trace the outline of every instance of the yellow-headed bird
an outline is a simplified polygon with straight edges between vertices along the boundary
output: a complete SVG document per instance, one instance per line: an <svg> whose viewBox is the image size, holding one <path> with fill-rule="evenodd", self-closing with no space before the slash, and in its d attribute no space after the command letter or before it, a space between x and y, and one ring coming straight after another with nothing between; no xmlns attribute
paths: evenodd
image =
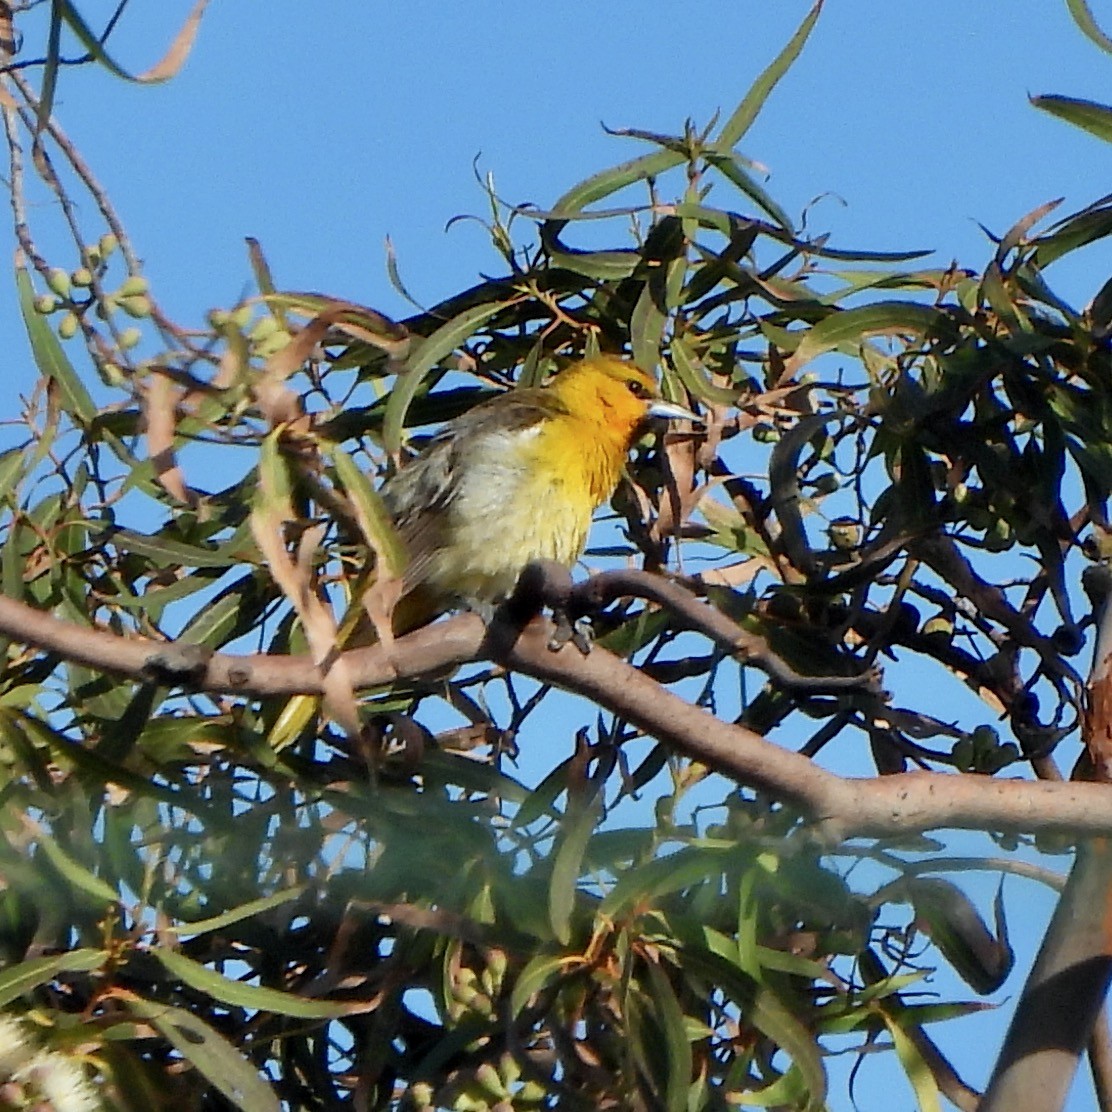
<svg viewBox="0 0 1112 1112"><path fill-rule="evenodd" d="M426 597L433 611L462 603L489 617L495 606L509 596L526 564L544 558L571 567L583 552L594 510L610 498L620 479L629 450L652 416L693 419L689 411L661 399L654 378L627 360L603 354L582 361L559 373L547 387L515 390L481 404L445 425L416 458L390 479L381 493L409 554L402 589Z"/></svg>

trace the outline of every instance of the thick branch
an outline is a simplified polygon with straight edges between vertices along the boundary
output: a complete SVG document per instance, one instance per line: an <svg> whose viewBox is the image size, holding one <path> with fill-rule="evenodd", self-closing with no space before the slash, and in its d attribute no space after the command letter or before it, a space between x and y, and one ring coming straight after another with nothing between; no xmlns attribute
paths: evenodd
<svg viewBox="0 0 1112 1112"><path fill-rule="evenodd" d="M1109 914L1112 873L1112 849L1106 839L1098 839L1080 852L1019 1002L981 1107L981 1112L1049 1112L1063 1108L1081 1054L1086 1048L1112 976L1112 943Z"/></svg>
<svg viewBox="0 0 1112 1112"><path fill-rule="evenodd" d="M586 658L570 645L554 653L547 648L553 624L536 618L520 633L499 621L488 630L476 615L464 614L424 628L395 641L389 652L380 644L342 654L355 686L365 688L415 678L478 659L491 659L596 702L688 756L745 785L761 788L799 809L832 841L854 836L882 836L943 828L1112 834L1112 791L1108 786L1081 782L1036 782L920 772L867 779L844 779L740 726L724 722L666 690L632 666L597 646ZM194 690L256 697L323 693L322 671L306 656L208 654L196 647L127 638L65 622L0 595L0 633L94 669L144 682L177 683Z"/></svg>

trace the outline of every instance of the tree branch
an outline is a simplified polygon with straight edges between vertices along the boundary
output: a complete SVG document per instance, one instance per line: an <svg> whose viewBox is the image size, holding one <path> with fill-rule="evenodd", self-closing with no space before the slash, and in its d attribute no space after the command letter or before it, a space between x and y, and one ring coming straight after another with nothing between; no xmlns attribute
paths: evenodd
<svg viewBox="0 0 1112 1112"><path fill-rule="evenodd" d="M551 621L537 617L520 631L501 619L487 628L478 616L464 613L397 639L389 650L379 644L341 654L356 688L381 686L487 658L592 700L684 754L744 785L759 788L801 811L826 839L841 840L853 836L885 836L943 828L1112 835L1112 789L1105 785L1080 782L1040 782L994 779L980 776L919 772L864 779L844 779L740 726L719 720L703 709L687 703L626 662L597 646L586 658L570 645L554 653L547 647L553 628ZM199 647L120 636L61 620L0 595L0 634L94 669L144 682L175 683L193 690L254 697L323 693L323 673L308 656L209 654Z"/></svg>

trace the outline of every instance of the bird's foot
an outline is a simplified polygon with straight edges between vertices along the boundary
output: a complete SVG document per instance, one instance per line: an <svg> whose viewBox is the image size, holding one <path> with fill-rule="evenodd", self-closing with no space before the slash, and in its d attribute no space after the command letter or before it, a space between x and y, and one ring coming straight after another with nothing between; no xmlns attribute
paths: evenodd
<svg viewBox="0 0 1112 1112"><path fill-rule="evenodd" d="M556 652L569 642L575 646L583 656L589 655L593 641L593 628L588 618L582 617L573 622L565 608L556 608L553 612L555 627L547 645L550 651Z"/></svg>

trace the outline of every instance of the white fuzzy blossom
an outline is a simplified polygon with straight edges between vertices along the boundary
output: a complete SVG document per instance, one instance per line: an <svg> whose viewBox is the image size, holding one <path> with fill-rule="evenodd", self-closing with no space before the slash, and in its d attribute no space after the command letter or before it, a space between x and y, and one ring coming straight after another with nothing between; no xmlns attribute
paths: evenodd
<svg viewBox="0 0 1112 1112"><path fill-rule="evenodd" d="M54 1112L98 1112L101 1106L97 1093L87 1080L79 1062L51 1050L39 1053L16 1072L14 1079L33 1086L39 1099L46 1101Z"/></svg>
<svg viewBox="0 0 1112 1112"><path fill-rule="evenodd" d="M28 1037L25 1026L13 1017L0 1015L0 1081L6 1080L37 1051L37 1044Z"/></svg>
<svg viewBox="0 0 1112 1112"><path fill-rule="evenodd" d="M58 1052L42 1050L25 1023L8 1016L0 1016L0 1084L10 1082L22 1087L25 1097L37 1101L40 1107L48 1108L53 1112L99 1112L102 1105L94 1087L87 1079L79 1062Z"/></svg>

